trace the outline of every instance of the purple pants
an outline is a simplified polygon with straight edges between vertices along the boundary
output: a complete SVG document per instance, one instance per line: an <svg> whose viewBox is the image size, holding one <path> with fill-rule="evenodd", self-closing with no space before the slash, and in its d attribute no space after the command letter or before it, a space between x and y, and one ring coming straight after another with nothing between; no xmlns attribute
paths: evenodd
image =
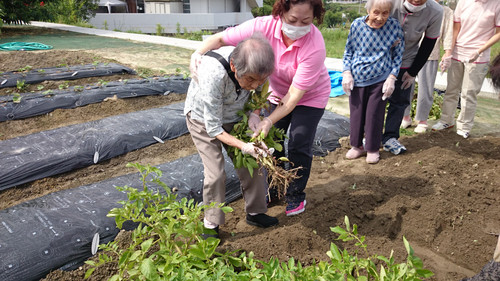
<svg viewBox="0 0 500 281"><path fill-rule="evenodd" d="M363 136L366 141L365 146L365 150L372 153L379 151L381 143L384 121L385 109L387 102L382 100L383 93L381 93L384 81L365 87L354 87L349 98L350 112L350 144L354 147L361 147Z"/></svg>

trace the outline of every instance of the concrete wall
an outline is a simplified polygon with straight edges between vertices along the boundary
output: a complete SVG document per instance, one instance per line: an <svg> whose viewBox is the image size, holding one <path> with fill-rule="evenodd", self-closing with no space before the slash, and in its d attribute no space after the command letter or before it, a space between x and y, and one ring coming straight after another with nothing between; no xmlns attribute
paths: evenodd
<svg viewBox="0 0 500 281"><path fill-rule="evenodd" d="M150 14L163 14L178 13L182 13L183 11L183 3L181 2L145 2L145 13Z"/></svg>
<svg viewBox="0 0 500 281"><path fill-rule="evenodd" d="M242 12L251 12L251 8L256 7L260 3L261 8L263 0L258 1L252 0L241 0L237 1L233 0L190 0L190 5L191 13L219 13Z"/></svg>
<svg viewBox="0 0 500 281"><path fill-rule="evenodd" d="M130 31L139 31L143 33L156 33L158 23L164 28L165 33L177 33L177 23L179 23L181 31L194 32L204 30L218 30L230 26L234 26L254 17L250 12L245 13L198 13L184 14L180 13L168 14L130 14L125 13L107 14L98 14L89 20L90 24L99 29L105 29L105 21L108 30L116 30L125 32Z"/></svg>

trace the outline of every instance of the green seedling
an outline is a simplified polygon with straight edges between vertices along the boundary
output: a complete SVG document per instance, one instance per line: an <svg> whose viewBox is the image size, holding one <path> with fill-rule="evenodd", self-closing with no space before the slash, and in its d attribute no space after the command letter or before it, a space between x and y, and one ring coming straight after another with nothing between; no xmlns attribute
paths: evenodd
<svg viewBox="0 0 500 281"><path fill-rule="evenodd" d="M69 82L66 81L64 82L57 87L61 90L66 89L69 87Z"/></svg>
<svg viewBox="0 0 500 281"><path fill-rule="evenodd" d="M102 87L107 85L108 83L108 82L102 79L99 79L98 85Z"/></svg>
<svg viewBox="0 0 500 281"><path fill-rule="evenodd" d="M25 80L17 80L16 83L16 87L20 93L21 92L26 91L26 89L28 85L28 84L25 83Z"/></svg>
<svg viewBox="0 0 500 281"><path fill-rule="evenodd" d="M37 85L37 90L40 91L44 89L44 86L42 85Z"/></svg>
<svg viewBox="0 0 500 281"><path fill-rule="evenodd" d="M26 66L19 69L18 68L18 72L25 72L30 71L33 67L29 65L26 65Z"/></svg>
<svg viewBox="0 0 500 281"><path fill-rule="evenodd" d="M20 94L18 93L14 93L13 98L13 103L20 103L22 98Z"/></svg>
<svg viewBox="0 0 500 281"><path fill-rule="evenodd" d="M79 85L73 87L74 91L79 92L83 91L84 87L82 86L77 86Z"/></svg>

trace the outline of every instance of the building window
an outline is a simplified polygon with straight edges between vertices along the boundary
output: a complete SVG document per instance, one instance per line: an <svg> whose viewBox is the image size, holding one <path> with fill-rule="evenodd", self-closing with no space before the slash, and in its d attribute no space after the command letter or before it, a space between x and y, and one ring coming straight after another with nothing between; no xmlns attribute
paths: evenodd
<svg viewBox="0 0 500 281"><path fill-rule="evenodd" d="M190 13L190 0L183 0L183 13Z"/></svg>

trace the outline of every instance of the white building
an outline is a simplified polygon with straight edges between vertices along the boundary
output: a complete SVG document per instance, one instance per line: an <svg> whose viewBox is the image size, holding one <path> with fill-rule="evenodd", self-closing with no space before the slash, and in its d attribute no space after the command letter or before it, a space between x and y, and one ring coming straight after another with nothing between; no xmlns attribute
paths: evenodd
<svg viewBox="0 0 500 281"><path fill-rule="evenodd" d="M229 26L234 26L252 18L251 9L257 7L262 7L264 0L144 0L144 6L138 4L138 0L128 0L129 11L144 11L144 13L96 13L95 17L90 19L89 23L97 28L103 29L149 33L156 33L160 28L164 33L189 32L193 32L205 30L221 30ZM137 5L137 9L130 9L131 2Z"/></svg>

